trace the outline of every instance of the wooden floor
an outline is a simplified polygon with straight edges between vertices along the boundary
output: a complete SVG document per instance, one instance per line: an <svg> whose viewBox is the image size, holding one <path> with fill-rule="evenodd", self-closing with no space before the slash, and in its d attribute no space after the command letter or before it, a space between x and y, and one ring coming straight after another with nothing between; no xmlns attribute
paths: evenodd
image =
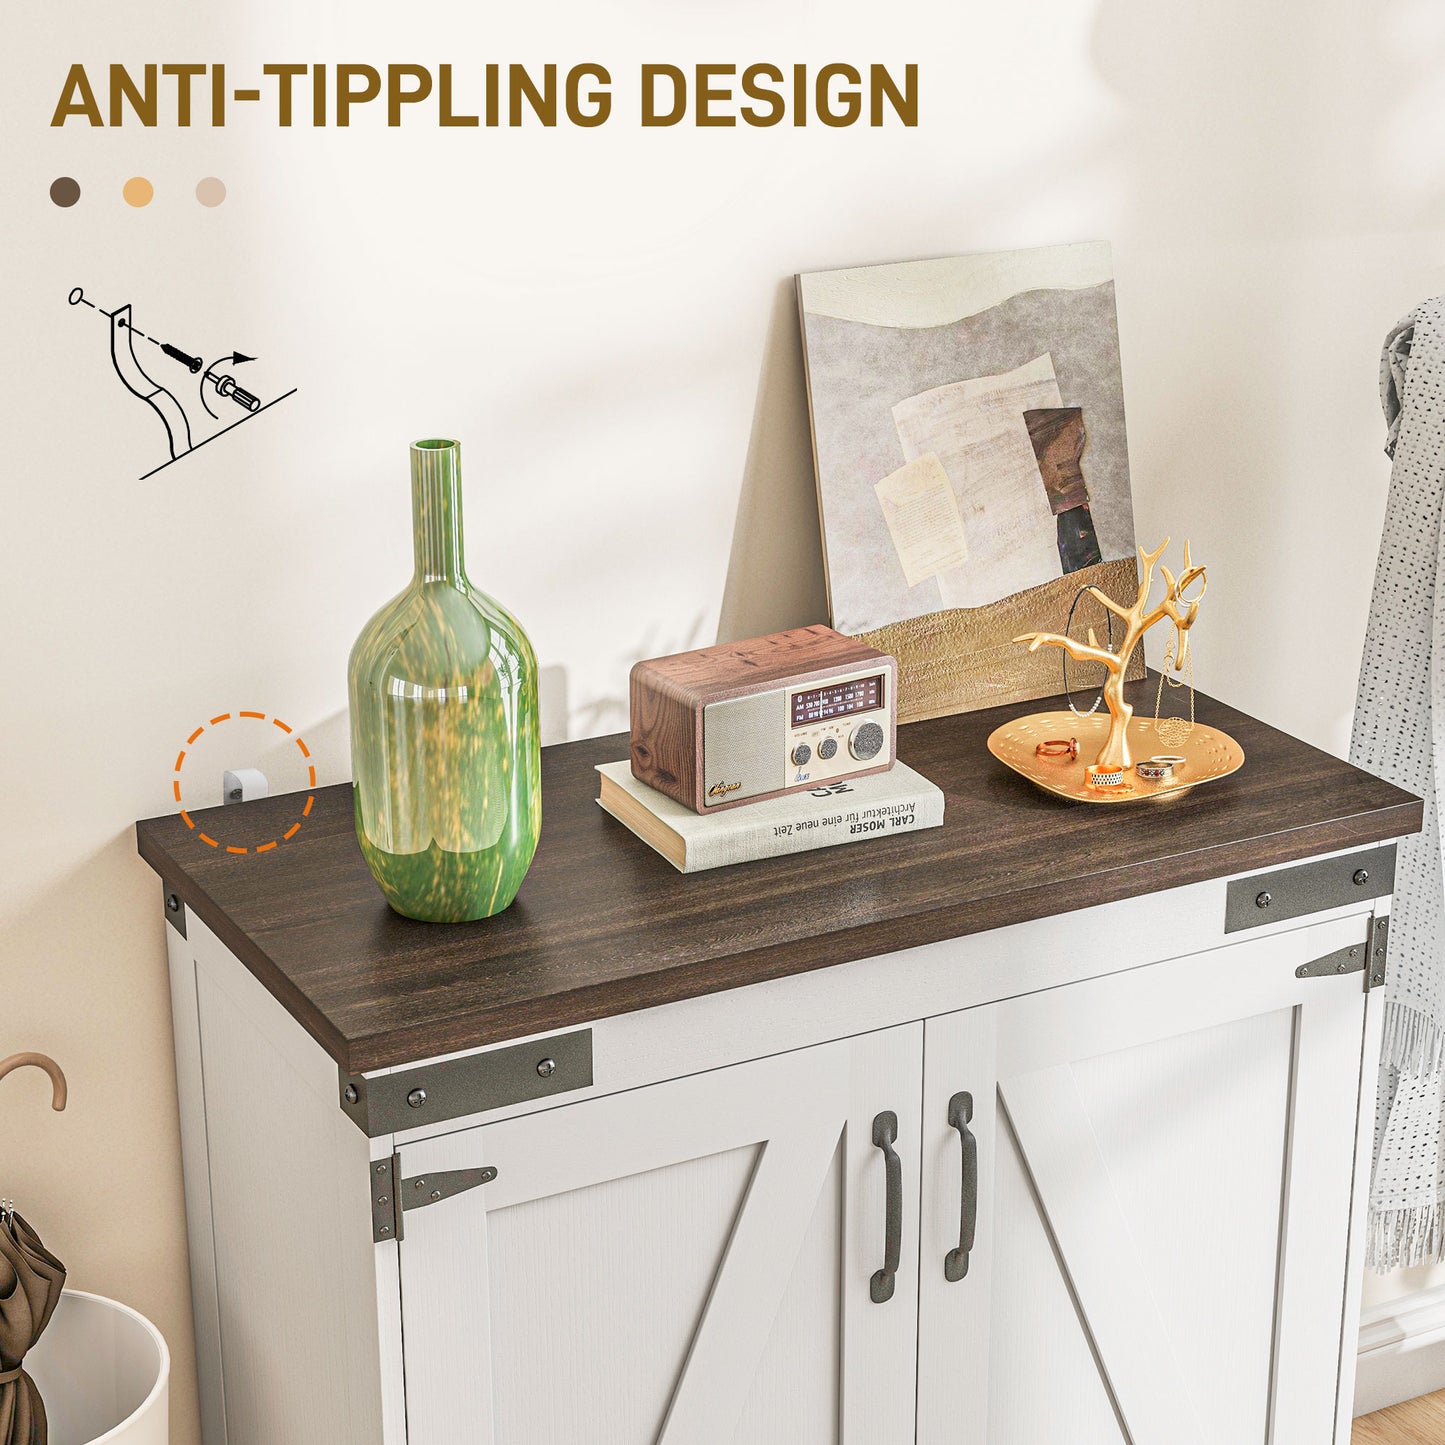
<svg viewBox="0 0 1445 1445"><path fill-rule="evenodd" d="M1352 1435L1352 1445L1425 1445L1429 1442L1445 1442L1445 1390L1413 1400L1355 1419Z"/></svg>

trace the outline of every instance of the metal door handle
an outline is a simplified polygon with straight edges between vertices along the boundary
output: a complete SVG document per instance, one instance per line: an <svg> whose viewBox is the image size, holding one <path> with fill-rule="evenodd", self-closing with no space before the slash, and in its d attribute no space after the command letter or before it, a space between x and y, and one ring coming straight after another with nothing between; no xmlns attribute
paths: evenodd
<svg viewBox="0 0 1445 1445"><path fill-rule="evenodd" d="M975 1239L978 1197L977 1141L969 1128L973 1115L972 1093L958 1092L949 1100L947 1116L948 1124L959 1132L962 1162L959 1245L947 1253L944 1264L945 1280L958 1283L968 1272L970 1255Z"/></svg>
<svg viewBox="0 0 1445 1445"><path fill-rule="evenodd" d="M885 1111L878 1114L873 1121L872 1138L874 1145L883 1151L886 1170L885 1260L882 1268L874 1272L870 1281L870 1297L873 1303L885 1303L893 1296L901 1255L902 1213L902 1176L901 1161L893 1146L898 1136L898 1121L895 1112Z"/></svg>

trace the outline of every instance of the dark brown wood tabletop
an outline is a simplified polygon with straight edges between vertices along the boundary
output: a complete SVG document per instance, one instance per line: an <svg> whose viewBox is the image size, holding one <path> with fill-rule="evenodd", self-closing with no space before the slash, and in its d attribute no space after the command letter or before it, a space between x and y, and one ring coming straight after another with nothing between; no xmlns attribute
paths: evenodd
<svg viewBox="0 0 1445 1445"><path fill-rule="evenodd" d="M363 1072L858 959L1417 832L1423 816L1419 799L1200 693L1197 719L1232 733L1247 753L1243 770L1168 804L1108 808L1062 802L1040 792L989 755L984 741L1007 718L1063 705L1052 699L911 724L898 731L898 757L944 789L945 825L920 834L873 840L682 876L597 806L597 764L627 757L628 739L621 734L546 748L543 753L543 830L535 862L511 908L494 919L459 925L417 923L391 913L365 866L355 838L350 784L319 789L301 830L272 850L238 856L199 842L198 831L237 840L281 837L305 800L295 793L193 814L194 830L174 814L137 823L138 851L346 1071ZM1153 712L1152 680L1130 687L1141 713Z"/></svg>

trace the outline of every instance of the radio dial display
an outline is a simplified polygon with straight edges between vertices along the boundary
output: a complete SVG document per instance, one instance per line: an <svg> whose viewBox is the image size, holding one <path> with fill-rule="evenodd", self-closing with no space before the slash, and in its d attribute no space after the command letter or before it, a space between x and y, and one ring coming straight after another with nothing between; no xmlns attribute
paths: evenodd
<svg viewBox="0 0 1445 1445"><path fill-rule="evenodd" d="M882 707L884 702L884 676L877 675L792 694L791 727L796 728Z"/></svg>

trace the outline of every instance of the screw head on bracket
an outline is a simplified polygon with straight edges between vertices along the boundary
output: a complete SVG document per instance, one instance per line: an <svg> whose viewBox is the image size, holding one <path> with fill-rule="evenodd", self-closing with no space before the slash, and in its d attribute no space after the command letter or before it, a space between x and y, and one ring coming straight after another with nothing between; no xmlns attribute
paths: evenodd
<svg viewBox="0 0 1445 1445"><path fill-rule="evenodd" d="M555 1071L557 1066L555 1060L549 1057L538 1062L536 1069L537 1074L543 1078L549 1078Z"/></svg>
<svg viewBox="0 0 1445 1445"><path fill-rule="evenodd" d="M174 913L179 912L181 905L178 895L172 891L166 894L166 906L168 910Z"/></svg>
<svg viewBox="0 0 1445 1445"><path fill-rule="evenodd" d="M407 1102L409 1106L414 1109L420 1108L426 1101L428 1096L427 1091L423 1088L415 1088L407 1094Z"/></svg>
<svg viewBox="0 0 1445 1445"><path fill-rule="evenodd" d="M356 1104L359 1099L359 1093L355 1085L348 1084L344 1091L344 1099L349 1104Z"/></svg>
<svg viewBox="0 0 1445 1445"><path fill-rule="evenodd" d="M1352 876L1353 883L1357 886L1364 886L1369 880L1370 875L1366 869L1360 868L1355 871Z"/></svg>
<svg viewBox="0 0 1445 1445"><path fill-rule="evenodd" d="M1263 891L1257 895L1255 902L1257 907L1263 909L1269 907L1272 902L1272 895L1267 891Z"/></svg>

